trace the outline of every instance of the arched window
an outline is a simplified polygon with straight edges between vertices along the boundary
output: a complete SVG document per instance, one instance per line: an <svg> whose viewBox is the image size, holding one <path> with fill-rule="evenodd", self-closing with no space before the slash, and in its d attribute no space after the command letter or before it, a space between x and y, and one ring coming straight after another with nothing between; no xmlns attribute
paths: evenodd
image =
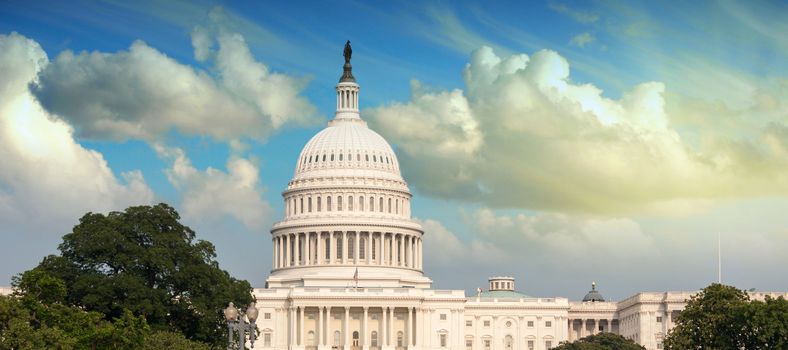
<svg viewBox="0 0 788 350"><path fill-rule="evenodd" d="M340 153L339 156L339 161L342 161L343 159L343 154Z"/></svg>
<svg viewBox="0 0 788 350"><path fill-rule="evenodd" d="M397 334L397 347L401 347L400 348L405 346L404 343L404 335L402 331L398 331Z"/></svg>
<svg viewBox="0 0 788 350"><path fill-rule="evenodd" d="M308 212L312 212L312 198L310 197L308 197Z"/></svg>
<svg viewBox="0 0 788 350"><path fill-rule="evenodd" d="M505 350L513 350L513 339L511 335L506 335L504 340L504 344Z"/></svg>
<svg viewBox="0 0 788 350"><path fill-rule="evenodd" d="M360 161L360 153L357 153L357 161Z"/></svg>
<svg viewBox="0 0 788 350"><path fill-rule="evenodd" d="M376 239L372 238L369 238L372 240L371 253L371 258L372 260L376 259L376 247L378 242Z"/></svg>
<svg viewBox="0 0 788 350"><path fill-rule="evenodd" d="M307 334L307 338L306 343L313 346L316 346L317 344L314 331L310 330Z"/></svg>
<svg viewBox="0 0 788 350"><path fill-rule="evenodd" d="M350 234L348 234L347 239L347 257L348 259L352 259L356 257L356 234L354 233L352 238L350 238Z"/></svg>
<svg viewBox="0 0 788 350"><path fill-rule="evenodd" d="M367 153L365 156L367 163L369 160L369 156Z"/></svg>
<svg viewBox="0 0 788 350"><path fill-rule="evenodd" d="M337 197L337 201L338 211L342 211L343 209L342 199L343 197L341 195Z"/></svg>
<svg viewBox="0 0 788 350"><path fill-rule="evenodd" d="M365 259L366 255L365 249L366 247L366 237L361 237L359 242L359 259Z"/></svg>
<svg viewBox="0 0 788 350"><path fill-rule="evenodd" d="M333 343L335 347L341 346L341 334L339 331L335 331L334 334L334 339Z"/></svg>
<svg viewBox="0 0 788 350"><path fill-rule="evenodd" d="M388 213L392 213L392 200L390 197L388 200Z"/></svg>
<svg viewBox="0 0 788 350"><path fill-rule="evenodd" d="M334 161L334 154L332 153L330 157L330 161Z"/></svg>
<svg viewBox="0 0 788 350"><path fill-rule="evenodd" d="M359 343L359 333L358 331L354 331L352 334L352 346L354 347L358 347Z"/></svg>
<svg viewBox="0 0 788 350"><path fill-rule="evenodd" d="M374 347L378 347L378 335L377 331L372 331L371 334L371 346Z"/></svg>
<svg viewBox="0 0 788 350"><path fill-rule="evenodd" d="M349 211L353 211L353 196L349 196L348 201L348 209Z"/></svg>
<svg viewBox="0 0 788 350"><path fill-rule="evenodd" d="M336 259L342 259L343 257L343 239L341 235L335 240L335 241L337 253L336 255Z"/></svg>
<svg viewBox="0 0 788 350"><path fill-rule="evenodd" d="M365 197L361 196L359 198L359 209L360 211L364 211L364 198Z"/></svg>
<svg viewBox="0 0 788 350"><path fill-rule="evenodd" d="M322 161L325 162L326 160L326 154L323 154Z"/></svg>
<svg viewBox="0 0 788 350"><path fill-rule="evenodd" d="M304 203L303 198L300 198L300 213L304 213Z"/></svg>
<svg viewBox="0 0 788 350"><path fill-rule="evenodd" d="M331 196L328 196L327 199L327 211L331 211L332 209L332 203Z"/></svg>
<svg viewBox="0 0 788 350"><path fill-rule="evenodd" d="M379 200L379 212L383 212L384 211L384 207L383 209L384 204L383 197L380 197Z"/></svg>
<svg viewBox="0 0 788 350"><path fill-rule="evenodd" d="M376 155L373 155L373 162L377 162L377 158Z"/></svg>
<svg viewBox="0 0 788 350"><path fill-rule="evenodd" d="M317 198L317 210L318 212L322 211L322 207L321 198L319 195Z"/></svg>
<svg viewBox="0 0 788 350"><path fill-rule="evenodd" d="M369 210L370 211L374 211L374 197L370 197Z"/></svg>
<svg viewBox="0 0 788 350"><path fill-rule="evenodd" d="M330 244L331 240L330 237L331 233L329 233L329 237L325 238L324 244L325 248L325 259L329 259L330 257L331 248Z"/></svg>

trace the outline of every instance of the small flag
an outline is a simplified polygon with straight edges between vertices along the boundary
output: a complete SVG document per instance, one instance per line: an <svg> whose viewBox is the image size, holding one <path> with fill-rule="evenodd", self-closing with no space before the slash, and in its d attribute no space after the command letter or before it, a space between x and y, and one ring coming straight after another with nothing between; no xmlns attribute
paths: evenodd
<svg viewBox="0 0 788 350"><path fill-rule="evenodd" d="M353 280L356 285L358 285L358 267L357 269L356 267L355 272L353 276Z"/></svg>

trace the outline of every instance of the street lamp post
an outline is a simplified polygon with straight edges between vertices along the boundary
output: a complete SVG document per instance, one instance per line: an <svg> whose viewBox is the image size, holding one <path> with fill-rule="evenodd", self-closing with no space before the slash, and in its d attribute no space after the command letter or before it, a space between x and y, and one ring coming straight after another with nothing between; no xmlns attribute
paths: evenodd
<svg viewBox="0 0 788 350"><path fill-rule="evenodd" d="M240 313L231 301L228 306L224 311L224 315L228 326L228 350L243 350L247 334L252 347L254 346L254 342L256 339L256 328L255 324L258 314L258 309L255 308L253 304L248 307L245 315L248 321L244 319L244 314ZM237 342L234 342L234 334L238 333Z"/></svg>

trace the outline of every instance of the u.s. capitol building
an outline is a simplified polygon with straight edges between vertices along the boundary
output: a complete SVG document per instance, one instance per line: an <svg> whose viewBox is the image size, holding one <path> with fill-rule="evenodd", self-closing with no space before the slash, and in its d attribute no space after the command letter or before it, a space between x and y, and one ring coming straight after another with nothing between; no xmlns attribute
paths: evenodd
<svg viewBox="0 0 788 350"><path fill-rule="evenodd" d="M423 228L411 218L411 193L401 174L397 158L390 145L360 117L359 106L360 87L351 73L350 56L347 52L344 71L336 88L336 111L334 119L308 142L298 158L294 176L284 192L284 219L272 227L272 269L265 288L254 289L260 314L256 325L261 332L253 349L330 350L454 349L459 350L542 350L598 332L613 332L634 340L649 349L660 349L662 340L692 292L640 293L619 302L605 301L594 285L582 301L572 301L562 297L536 298L517 291L512 277L491 277L488 289L469 296L462 290L432 290L432 281L423 274Z"/></svg>

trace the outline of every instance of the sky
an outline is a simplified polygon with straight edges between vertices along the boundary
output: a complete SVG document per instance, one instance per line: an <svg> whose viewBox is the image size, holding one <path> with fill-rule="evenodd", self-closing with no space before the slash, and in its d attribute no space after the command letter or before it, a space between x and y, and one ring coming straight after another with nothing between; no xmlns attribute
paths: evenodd
<svg viewBox="0 0 788 350"><path fill-rule="evenodd" d="M57 245L85 213L121 210L129 206L165 202L174 206L200 239L212 241L221 267L261 288L271 267L270 225L282 218L282 195L303 145L333 117L334 87L341 73L343 43L352 41L354 74L360 84L362 117L392 144L413 194L413 216L425 227L424 267L435 288L474 290L495 275L515 276L517 290L532 296L582 298L593 280L608 299L620 300L641 291L697 290L717 280L718 239L723 282L744 289L788 291L788 74L788 3L773 1L708 1L686 2L621 1L472 2L348 1L230 2L10 1L0 3L0 286L57 250Z"/></svg>

